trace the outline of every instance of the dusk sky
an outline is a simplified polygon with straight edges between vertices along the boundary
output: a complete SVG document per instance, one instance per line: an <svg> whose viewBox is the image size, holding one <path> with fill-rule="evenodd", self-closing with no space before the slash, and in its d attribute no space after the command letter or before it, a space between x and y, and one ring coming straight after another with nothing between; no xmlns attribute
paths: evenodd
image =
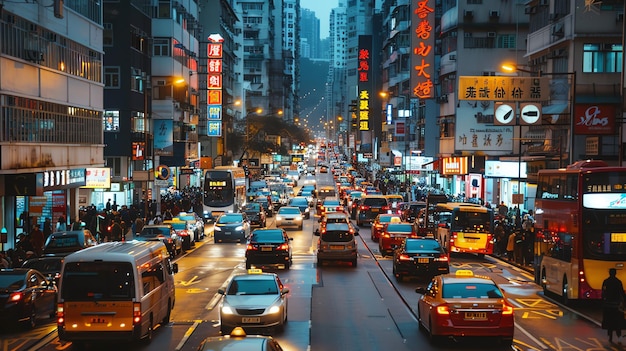
<svg viewBox="0 0 626 351"><path fill-rule="evenodd" d="M338 7L338 0L300 0L300 4L301 8L305 8L311 10L315 12L316 16L320 21L320 36L322 39L329 37L329 16L332 8Z"/></svg>

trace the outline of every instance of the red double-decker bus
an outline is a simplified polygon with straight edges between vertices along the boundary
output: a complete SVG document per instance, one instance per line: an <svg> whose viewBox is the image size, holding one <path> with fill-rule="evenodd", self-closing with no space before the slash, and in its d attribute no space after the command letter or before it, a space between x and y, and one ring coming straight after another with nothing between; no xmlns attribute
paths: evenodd
<svg viewBox="0 0 626 351"><path fill-rule="evenodd" d="M585 300L600 299L603 280L607 277L609 268L616 268L620 279L626 282L626 167L609 167L604 161L579 161L563 169L540 170L538 174L537 191L535 202L535 230L534 261L537 283L541 284L545 293L553 293L560 297L565 304L570 300Z"/></svg>

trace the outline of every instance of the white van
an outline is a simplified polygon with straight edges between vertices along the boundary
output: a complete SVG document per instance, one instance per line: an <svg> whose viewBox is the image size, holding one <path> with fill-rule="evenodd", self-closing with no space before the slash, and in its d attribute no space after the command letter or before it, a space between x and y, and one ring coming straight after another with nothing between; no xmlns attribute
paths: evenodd
<svg viewBox="0 0 626 351"><path fill-rule="evenodd" d="M147 242L132 241L105 243L73 253L66 257L61 270L57 308L57 318L58 334L60 340L76 342L85 341L112 340L127 341L145 339L148 343L152 338L152 331L156 325L169 323L171 311L175 303L175 285L173 276L178 270L177 264L171 264L166 246L160 241Z"/></svg>

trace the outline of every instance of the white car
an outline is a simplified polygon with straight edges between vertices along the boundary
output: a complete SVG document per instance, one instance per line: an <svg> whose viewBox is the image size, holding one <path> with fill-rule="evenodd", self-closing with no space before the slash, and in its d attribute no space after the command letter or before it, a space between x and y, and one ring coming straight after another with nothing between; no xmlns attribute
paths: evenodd
<svg viewBox="0 0 626 351"><path fill-rule="evenodd" d="M275 224L277 228L286 227L296 227L301 231L303 227L303 217L301 211L299 207L291 206L284 206L279 209L275 220Z"/></svg>

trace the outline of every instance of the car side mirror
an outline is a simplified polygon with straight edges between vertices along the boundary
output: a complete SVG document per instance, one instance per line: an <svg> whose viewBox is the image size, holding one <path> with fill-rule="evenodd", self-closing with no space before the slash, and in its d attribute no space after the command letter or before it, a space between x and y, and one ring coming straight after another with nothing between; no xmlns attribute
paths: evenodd
<svg viewBox="0 0 626 351"><path fill-rule="evenodd" d="M426 294L427 290L425 287L417 287L415 290L416 293L424 295Z"/></svg>
<svg viewBox="0 0 626 351"><path fill-rule="evenodd" d="M172 269L173 273L178 273L178 265L177 263L173 263L172 265Z"/></svg>

